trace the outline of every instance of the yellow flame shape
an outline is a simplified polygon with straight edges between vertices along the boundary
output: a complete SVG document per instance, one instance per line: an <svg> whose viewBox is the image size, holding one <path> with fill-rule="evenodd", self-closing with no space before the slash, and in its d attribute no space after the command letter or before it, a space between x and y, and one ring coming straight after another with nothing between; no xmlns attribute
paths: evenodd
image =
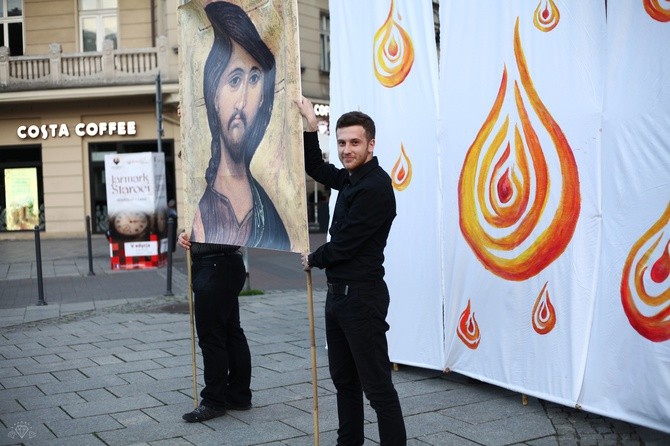
<svg viewBox="0 0 670 446"><path fill-rule="evenodd" d="M412 42L409 34L393 19L394 5L394 0L392 0L388 16L384 24L377 31L374 36L373 59L375 76L382 85L389 88L394 87L402 83L409 73L413 64L414 58L414 51Z"/></svg>
<svg viewBox="0 0 670 446"><path fill-rule="evenodd" d="M401 142L401 153L391 172L392 186L398 191L402 191L408 187L411 181L413 172L412 171L412 165L410 160L405 151L404 145Z"/></svg>
<svg viewBox="0 0 670 446"><path fill-rule="evenodd" d="M519 35L519 21L517 17L514 33L514 51L521 85L534 112L553 143L559 164L562 182L554 216L544 214L550 195L550 183L549 172L542 145L533 125L518 82L514 81L514 99L523 136L518 126L514 125L513 142L508 140L509 114L502 119L500 115L507 91L507 68L504 68L500 87L492 109L466 155L459 183L459 223L464 237L484 266L495 274L508 280L524 280L539 273L562 254L571 240L579 217L581 202L577 165L569 144L562 131L540 99L531 79ZM548 226L538 235L531 238L542 221L550 219ZM500 128L494 133L496 124Z"/></svg>
<svg viewBox="0 0 670 446"><path fill-rule="evenodd" d="M560 13L553 0L540 0L536 9L535 9L533 22L535 27L539 30L544 32L548 32L554 29L560 21ZM544 8L541 7L544 2Z"/></svg>

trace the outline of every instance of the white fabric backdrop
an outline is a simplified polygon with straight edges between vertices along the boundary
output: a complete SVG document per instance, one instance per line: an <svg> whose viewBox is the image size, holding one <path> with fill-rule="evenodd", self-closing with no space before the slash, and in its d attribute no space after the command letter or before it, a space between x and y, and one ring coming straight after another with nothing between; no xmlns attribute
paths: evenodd
<svg viewBox="0 0 670 446"><path fill-rule="evenodd" d="M666 50L670 29L668 1L663 0L649 13L639 0L612 1L606 14L604 0L481 1L451 0L440 3L440 77L437 85L430 2L391 1L331 2L331 113L333 123L342 112L361 108L378 122L377 154L386 170L391 171L402 143L414 169L410 186L396 193L398 209L385 264L392 295L389 338L391 359L400 363L454 371L530 395L670 432L670 253L670 53ZM412 39L416 59L404 82L389 89L374 76L372 41L393 7L393 16ZM627 316L625 309L631 307L656 320L656 326L641 317ZM637 274L649 296L646 304L633 284ZM622 291L632 296L625 305ZM636 264L648 268L636 274Z"/></svg>
<svg viewBox="0 0 670 446"><path fill-rule="evenodd" d="M599 160L602 63L601 59L604 30L604 4L598 1L563 3L558 24L553 30L544 33L533 24L534 4L522 1L492 2L474 9L469 1L449 1L439 11L442 24L440 94L442 99L440 141L444 170L444 283L447 368L538 397L572 405L579 395L594 301L596 253L599 247ZM511 230L520 227L519 219L533 220L529 207L509 230L485 222L481 212L459 211L459 200L466 202L474 187L465 185L459 193L459 178L482 165L480 175L488 174L484 166L495 163L507 144L515 148L514 127L519 128L530 172L529 180L515 187L516 194L530 188L529 205L541 201L542 188L538 186L543 163L527 153L531 132L522 126L521 113L513 97L516 83L547 163L546 205L541 206L532 230L516 251L489 250L496 256L512 259L507 266L493 267L489 261L479 261L470 245L482 245L482 237L473 237L469 244L459 225L459 218L470 224L481 224L486 234L523 239ZM475 139L497 97L504 67L507 71L506 88L500 114L494 120L493 135L508 116L509 126L494 159L489 162L482 156L466 164L466 153L476 147ZM525 54L529 76L540 100L554 121L552 126L541 120L539 111L530 105L528 86L523 83L513 47L517 19L520 44ZM549 297L555 316L555 325L546 334L537 333L532 324L535 303L540 295ZM457 334L460 317L469 304L479 328L480 342L476 349L468 348ZM505 166L520 172L522 154L512 154ZM565 139L551 138L550 127L559 128ZM495 173L485 181L498 185L501 180ZM491 135L482 146L485 151L493 141ZM580 183L570 185L576 175Z"/></svg>
<svg viewBox="0 0 670 446"><path fill-rule="evenodd" d="M390 356L395 362L440 369L444 362L442 343L442 300L439 293L441 270L439 250L440 235L438 221L439 208L437 146L437 58L431 0L361 1L336 1L330 3L331 25L331 143L330 161L339 166L336 153L335 126L337 118L346 111L359 110L371 116L375 121L377 130L375 152L382 166L390 175L404 148L412 168L411 180L404 190L396 191L397 213L386 250L386 280L390 288L391 300L388 321L391 327L388 335ZM407 56L412 47L414 59L404 80L395 87L384 86L375 76L375 34L386 24L390 32L388 40L400 44L396 53L392 47L385 47L400 60L391 66L402 71L402 55ZM377 40L384 40L384 33L379 33ZM333 193L330 201L333 205L337 196ZM402 46L402 37L411 41ZM391 22L388 17L392 7Z"/></svg>
<svg viewBox="0 0 670 446"><path fill-rule="evenodd" d="M580 402L586 410L626 419L670 432L670 288L668 246L670 239L670 93L670 22L660 22L651 18L639 1L608 2L606 65L602 155L603 161L603 244L594 321L591 332L586 373ZM623 289L633 296L634 307L647 316L657 315L665 309L665 320L654 330L649 322L640 320L642 334L633 327L625 312L622 297ZM642 281L648 293L653 296L656 306L645 305L633 285L636 265L645 264L640 257L658 240L656 248L651 252ZM654 264L661 265L665 259L665 274L659 269L651 276ZM625 264L632 266L631 274L624 275ZM655 342L649 339L654 333L659 337Z"/></svg>

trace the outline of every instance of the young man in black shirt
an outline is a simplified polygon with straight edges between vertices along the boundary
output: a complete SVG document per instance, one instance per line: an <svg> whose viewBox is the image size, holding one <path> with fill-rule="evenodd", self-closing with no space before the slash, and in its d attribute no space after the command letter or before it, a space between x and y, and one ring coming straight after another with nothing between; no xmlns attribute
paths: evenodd
<svg viewBox="0 0 670 446"><path fill-rule="evenodd" d="M363 391L377 414L380 444L384 446L407 444L403 417L397 393L393 385L386 336L389 326L385 321L389 304L389 293L384 279L384 250L396 210L395 198L390 177L380 166L373 152L375 141L375 125L370 117L360 112L348 112L337 120L336 131L339 158L345 169L340 169L323 161L316 134L317 122L312 103L307 98L301 98L297 105L307 124L304 134L305 170L314 180L339 191L330 229L330 241L311 253L303 254L302 265L306 271L314 267L325 268L328 283L325 316L330 374L337 392L338 420L338 445L354 446L364 444L364 424Z"/></svg>

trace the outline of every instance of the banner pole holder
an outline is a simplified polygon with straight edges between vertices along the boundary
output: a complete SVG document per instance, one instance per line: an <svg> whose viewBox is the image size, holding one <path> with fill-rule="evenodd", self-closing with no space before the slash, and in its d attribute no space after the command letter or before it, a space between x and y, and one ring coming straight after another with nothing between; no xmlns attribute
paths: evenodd
<svg viewBox="0 0 670 446"><path fill-rule="evenodd" d="M191 345L192 353L192 365L193 387L194 407L198 408L197 380L196 375L196 360L195 339L194 316L192 284L191 261L191 253L189 248L187 252L188 287L189 318L190 326Z"/></svg>
<svg viewBox="0 0 670 446"><path fill-rule="evenodd" d="M315 446L319 446L319 427L318 404L318 388L317 384L316 351L315 332L314 323L313 296L312 278L311 271L306 271L308 308L310 331L311 366L312 368L313 396L313 411L314 433L314 442Z"/></svg>

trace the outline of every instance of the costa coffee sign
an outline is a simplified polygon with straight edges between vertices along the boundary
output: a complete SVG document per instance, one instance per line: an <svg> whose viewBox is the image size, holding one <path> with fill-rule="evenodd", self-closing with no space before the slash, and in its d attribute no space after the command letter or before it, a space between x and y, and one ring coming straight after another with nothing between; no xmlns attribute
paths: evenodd
<svg viewBox="0 0 670 446"><path fill-rule="evenodd" d="M135 121L112 121L106 122L80 122L73 127L73 131L76 136L82 137L87 136L92 137L108 135L131 136L137 134ZM22 125L17 128L17 136L22 139L42 139L68 137L71 135L71 131L67 124L63 123L51 123L53 124L31 125Z"/></svg>

